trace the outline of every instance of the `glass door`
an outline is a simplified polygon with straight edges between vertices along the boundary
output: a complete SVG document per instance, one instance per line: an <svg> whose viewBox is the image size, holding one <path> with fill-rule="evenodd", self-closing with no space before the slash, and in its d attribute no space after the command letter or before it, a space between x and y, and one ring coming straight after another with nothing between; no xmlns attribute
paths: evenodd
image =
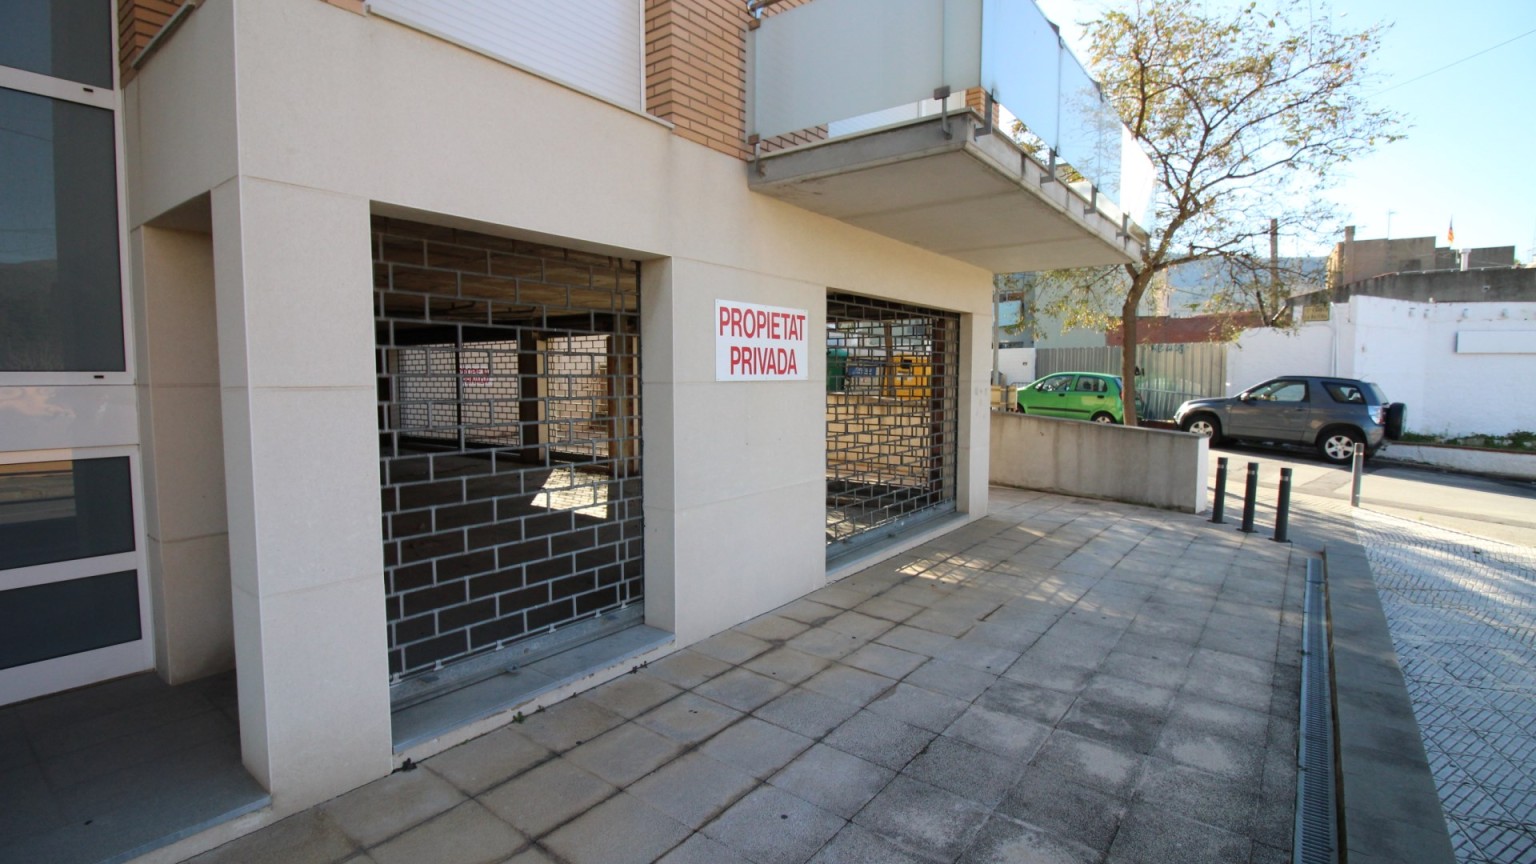
<svg viewBox="0 0 1536 864"><path fill-rule="evenodd" d="M147 669L151 662L148 610L144 601L145 580L137 538L140 532L134 479L138 470L134 447L0 453L0 705Z"/></svg>
<svg viewBox="0 0 1536 864"><path fill-rule="evenodd" d="M117 80L114 4L109 0L39 0L0 4L0 705L151 668L152 659L138 485L138 421L124 262L121 103Z"/></svg>

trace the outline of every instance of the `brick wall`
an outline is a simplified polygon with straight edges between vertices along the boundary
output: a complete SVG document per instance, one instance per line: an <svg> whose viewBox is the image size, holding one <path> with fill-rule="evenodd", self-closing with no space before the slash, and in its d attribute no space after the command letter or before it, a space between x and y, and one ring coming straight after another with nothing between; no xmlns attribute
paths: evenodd
<svg viewBox="0 0 1536 864"><path fill-rule="evenodd" d="M675 134L723 153L746 159L752 155L746 140L745 89L746 31L752 19L745 0L646 0L646 103L648 112L674 124ZM825 129L810 130L765 143L766 149L825 138ZM811 0L783 0L763 10L766 17Z"/></svg>
<svg viewBox="0 0 1536 864"><path fill-rule="evenodd" d="M119 32L118 55L121 73L121 80L124 85L133 78L135 71L131 66L132 61L159 31L170 17L182 4L177 0L119 0Z"/></svg>

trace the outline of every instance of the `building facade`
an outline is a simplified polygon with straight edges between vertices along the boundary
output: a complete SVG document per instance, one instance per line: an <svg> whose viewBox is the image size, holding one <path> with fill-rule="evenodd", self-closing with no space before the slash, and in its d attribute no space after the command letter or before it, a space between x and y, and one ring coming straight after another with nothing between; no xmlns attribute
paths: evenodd
<svg viewBox="0 0 1536 864"><path fill-rule="evenodd" d="M240 831L311 805L810 592L850 568L986 512L992 273L1126 261L1139 250L1129 171L1116 163L1098 193L1062 181L984 122L1000 71L980 49L983 0L818 0L756 9L728 0L583 0L579 3L354 0L80 0L0 15L1 133L25 161L0 160L1 210L34 232L1 241L0 395L0 620L36 622L3 638L0 704L151 669L172 685L235 670L242 762L272 802ZM952 36L896 64L922 72L899 99L855 78L870 71L829 59L892 54L891 36L930 41L935 14ZM1095 178L1083 129L1121 139L1099 120L1061 131L1059 150ZM840 134L836 121L927 100L910 118ZM507 670L527 671L517 689L499 689ZM848 28L882 14L903 26ZM862 87L881 103L847 102Z"/></svg>

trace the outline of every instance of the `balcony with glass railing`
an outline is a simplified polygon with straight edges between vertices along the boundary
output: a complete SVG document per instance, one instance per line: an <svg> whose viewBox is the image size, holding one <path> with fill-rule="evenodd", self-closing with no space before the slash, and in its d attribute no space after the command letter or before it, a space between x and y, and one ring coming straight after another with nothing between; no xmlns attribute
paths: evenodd
<svg viewBox="0 0 1536 864"><path fill-rule="evenodd" d="M999 273L1123 263L1139 255L1149 217L1154 177L1151 162L1033 0L819 0L758 20L748 38L748 125L756 151L748 179L754 191Z"/></svg>

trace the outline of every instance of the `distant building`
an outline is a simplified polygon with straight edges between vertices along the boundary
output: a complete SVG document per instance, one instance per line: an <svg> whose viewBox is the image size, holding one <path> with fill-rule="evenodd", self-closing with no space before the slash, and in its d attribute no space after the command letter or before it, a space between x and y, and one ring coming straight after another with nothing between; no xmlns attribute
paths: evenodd
<svg viewBox="0 0 1536 864"><path fill-rule="evenodd" d="M1347 302L1351 296L1367 296L1424 302L1526 301L1536 299L1536 269L1517 267L1514 246L1455 249L1436 246L1436 237L1356 240L1353 226L1346 228L1343 242L1336 244L1327 261L1328 291L1310 294L1311 304Z"/></svg>

